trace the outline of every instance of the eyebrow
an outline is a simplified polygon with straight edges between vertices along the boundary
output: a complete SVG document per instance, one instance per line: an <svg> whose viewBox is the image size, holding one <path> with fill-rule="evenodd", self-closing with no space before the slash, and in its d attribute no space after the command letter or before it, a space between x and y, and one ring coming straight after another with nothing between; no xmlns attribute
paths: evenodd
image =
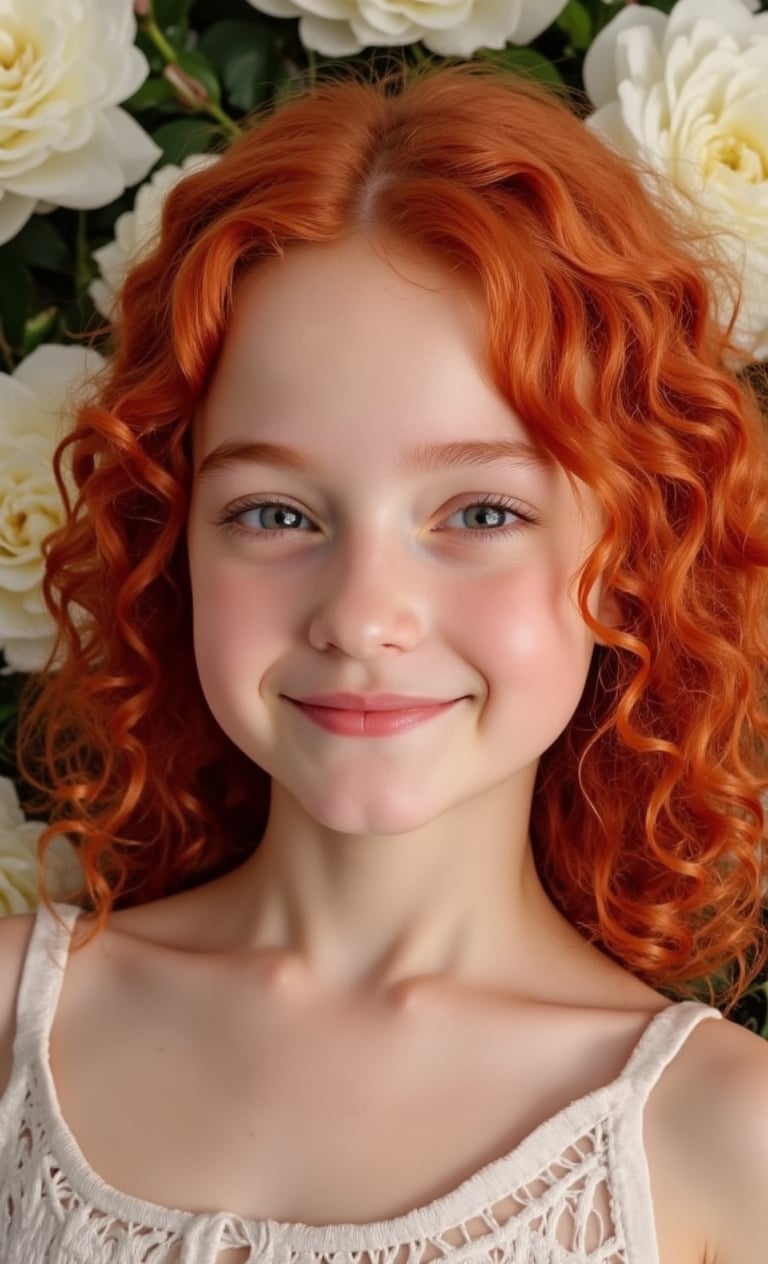
<svg viewBox="0 0 768 1264"><path fill-rule="evenodd" d="M405 463L407 467L422 471L459 467L498 462L521 464L546 469L552 467L553 461L542 450L523 440L505 440L487 441L468 441L418 445L409 455Z"/></svg>
<svg viewBox="0 0 768 1264"><path fill-rule="evenodd" d="M542 469L550 469L553 463L551 458L541 450L524 440L508 440L486 441L473 441L421 444L411 451L403 463L406 468L424 472L498 462L514 463ZM303 453L287 445L268 442L227 440L209 453L200 464L197 479L206 479L218 472L246 464L259 464L306 473L319 473L321 468Z"/></svg>
<svg viewBox="0 0 768 1264"><path fill-rule="evenodd" d="M286 445L267 442L228 440L212 450L201 463L197 473L199 479L205 479L220 471L246 464L256 464L269 465L279 468L313 473L318 472L318 467L302 453Z"/></svg>

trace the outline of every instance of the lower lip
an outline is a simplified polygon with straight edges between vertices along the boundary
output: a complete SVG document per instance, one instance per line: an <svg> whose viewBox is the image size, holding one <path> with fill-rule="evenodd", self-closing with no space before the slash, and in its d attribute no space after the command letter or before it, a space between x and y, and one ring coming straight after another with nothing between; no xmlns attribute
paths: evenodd
<svg viewBox="0 0 768 1264"><path fill-rule="evenodd" d="M397 710L375 711L363 711L317 706L291 700L294 706L308 719L320 727L336 734L355 737L382 737L394 735L411 729L449 710L458 700L426 706Z"/></svg>

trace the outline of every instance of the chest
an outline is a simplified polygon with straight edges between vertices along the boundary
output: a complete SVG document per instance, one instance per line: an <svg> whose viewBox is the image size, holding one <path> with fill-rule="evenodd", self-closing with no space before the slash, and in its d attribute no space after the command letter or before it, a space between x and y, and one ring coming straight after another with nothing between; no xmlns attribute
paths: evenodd
<svg viewBox="0 0 768 1264"><path fill-rule="evenodd" d="M253 1219L265 1218L318 1224L369 1221L397 1216L446 1192L487 1163L512 1149L538 1122L562 1105L553 1075L531 1085L529 1055L515 1045L505 1024L476 1018L460 1027L437 1015L351 1014L333 1006L285 1007L260 996L248 1013L216 1013L216 1006L177 1006L155 1012L149 1022L128 1010L101 1011L98 1027L69 1026L63 1013L53 1032L52 1067L64 1116L91 1165L111 1184L144 1199L181 1207L227 1207ZM539 1049L538 1065L552 1056Z"/></svg>
<svg viewBox="0 0 768 1264"><path fill-rule="evenodd" d="M617 1073L638 1035L629 1023L606 1025L603 1041L596 1045L593 1028L561 1015L543 1015L537 1023L523 1006L427 1004L387 1009L307 1002L259 988L180 988L119 986L114 979L87 1021L74 993L62 999L52 1038L52 1068L64 1116L88 1163L109 1185L146 1201L197 1211L228 1209L248 1219L320 1224L359 1224L401 1216L444 1196L488 1164L509 1153L542 1122ZM524 1188L512 1190L493 1212L503 1224L559 1181L565 1197L550 1233L569 1248L576 1233L574 1215L584 1188L567 1191L567 1165L578 1167L580 1153L570 1150L563 1163L557 1154L548 1170L530 1172ZM612 1231L610 1192L604 1181L595 1177L584 1216L595 1250ZM701 1264L681 1236L679 1214L661 1263ZM580 1138L586 1156L599 1140Z"/></svg>

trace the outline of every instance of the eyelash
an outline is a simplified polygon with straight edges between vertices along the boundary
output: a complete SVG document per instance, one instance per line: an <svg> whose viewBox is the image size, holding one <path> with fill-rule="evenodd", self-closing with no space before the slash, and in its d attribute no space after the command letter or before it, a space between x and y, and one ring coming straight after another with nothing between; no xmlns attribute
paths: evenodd
<svg viewBox="0 0 768 1264"><path fill-rule="evenodd" d="M309 521L308 515L289 502L276 497L252 498L238 503L226 510L215 521L227 534L245 536L251 538L265 536L276 538L289 533L298 533L296 528L271 529L244 527L236 520L247 512L269 507L287 510L295 513Z"/></svg>
<svg viewBox="0 0 768 1264"><path fill-rule="evenodd" d="M249 498L225 510L215 521L227 535L245 536L251 539L268 536L274 539L291 533L296 534L301 533L299 528L260 528L244 527L237 521L244 513L265 508L284 509L296 513L311 522L309 516L290 502L277 497ZM536 520L530 512L524 511L519 503L503 496L489 495L472 499L452 511L449 517L472 508L487 508L515 515L517 522L495 528L467 528L460 533L482 539L507 537L529 526L535 525ZM457 528L438 528L438 530L461 530ZM302 528L308 534L313 533Z"/></svg>
<svg viewBox="0 0 768 1264"><path fill-rule="evenodd" d="M535 524L536 519L517 502L507 497L495 495L488 495L471 499L454 509L449 516L474 508L485 508L513 514L517 521L497 528L467 528L461 532L474 538L486 539L501 537L505 538ZM453 530L444 527L437 530Z"/></svg>

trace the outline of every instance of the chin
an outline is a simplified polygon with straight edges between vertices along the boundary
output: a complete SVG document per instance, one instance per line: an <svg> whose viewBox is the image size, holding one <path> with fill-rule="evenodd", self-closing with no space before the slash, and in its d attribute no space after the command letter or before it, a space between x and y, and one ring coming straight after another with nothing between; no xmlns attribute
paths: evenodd
<svg viewBox="0 0 768 1264"><path fill-rule="evenodd" d="M393 836L414 832L428 825L442 814L443 809L412 796L396 796L392 794L362 796L358 793L348 791L342 795L322 793L296 796L305 813L325 828L344 835Z"/></svg>

